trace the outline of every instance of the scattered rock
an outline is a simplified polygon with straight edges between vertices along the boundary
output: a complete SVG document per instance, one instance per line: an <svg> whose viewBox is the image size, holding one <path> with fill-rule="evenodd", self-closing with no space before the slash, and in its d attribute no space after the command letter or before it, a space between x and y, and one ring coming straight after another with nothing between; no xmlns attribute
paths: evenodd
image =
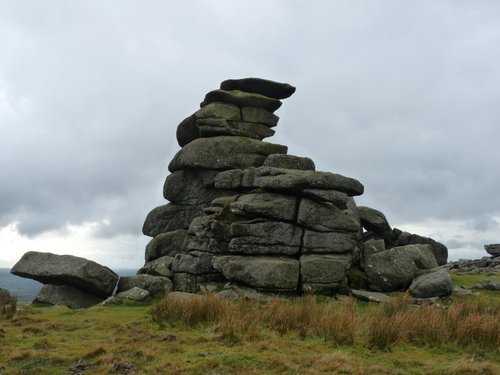
<svg viewBox="0 0 500 375"><path fill-rule="evenodd" d="M392 298L386 294L370 291L351 289L351 294L356 298L363 301L370 302L377 302L377 303L390 301Z"/></svg>
<svg viewBox="0 0 500 375"><path fill-rule="evenodd" d="M419 276L415 278L409 288L409 291L412 296L416 298L421 298L444 297L451 295L452 291L452 285L450 276L446 269L441 268Z"/></svg>
<svg viewBox="0 0 500 375"><path fill-rule="evenodd" d="M493 281L490 279L485 279L479 284L472 287L472 289L481 290L500 291L500 283L497 283Z"/></svg>

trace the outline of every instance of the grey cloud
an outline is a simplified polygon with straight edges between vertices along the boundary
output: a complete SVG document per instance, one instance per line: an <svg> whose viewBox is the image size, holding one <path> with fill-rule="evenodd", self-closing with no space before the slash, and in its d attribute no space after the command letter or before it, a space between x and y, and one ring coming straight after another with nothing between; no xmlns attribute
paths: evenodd
<svg viewBox="0 0 500 375"><path fill-rule="evenodd" d="M231 1L141 4L127 0L118 7L97 1L53 2L47 3L32 1L29 5L1 4L0 14L2 54L0 64L0 110L0 134L0 227L16 220L22 233L32 236L61 226L111 218L111 224L97 234L103 237L138 234L148 210L164 202L160 192L168 162L177 150L175 127L185 117L195 111L205 92L215 88L226 77L261 76L294 84L298 90L277 113L282 117L272 142L288 144L290 152L313 158L318 168L358 178L367 188L358 202L384 211L392 225L424 219L429 216L473 222L476 229L489 229L488 217L500 211L498 149L500 110L496 102L500 93L499 43L500 29L497 21L500 7L497 3L435 2L416 3L319 1L310 3L269 1L235 2Z"/></svg>

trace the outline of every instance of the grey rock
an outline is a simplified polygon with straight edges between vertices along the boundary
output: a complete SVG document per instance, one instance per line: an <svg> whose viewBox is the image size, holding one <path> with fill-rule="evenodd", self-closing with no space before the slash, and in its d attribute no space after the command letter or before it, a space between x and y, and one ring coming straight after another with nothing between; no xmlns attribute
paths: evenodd
<svg viewBox="0 0 500 375"><path fill-rule="evenodd" d="M392 230L384 214L381 212L372 208L364 206L359 206L358 210L363 227L368 231L372 231L374 232L383 238L391 234Z"/></svg>
<svg viewBox="0 0 500 375"><path fill-rule="evenodd" d="M366 256L364 262L364 268L370 283L370 289L375 291L386 292L398 291L403 290L409 287L415 277L424 271L437 267L438 265L432 252L431 245L410 245L393 248Z"/></svg>
<svg viewBox="0 0 500 375"><path fill-rule="evenodd" d="M304 232L302 250L303 253L339 253L352 252L356 248L357 244L355 239L356 235L346 233L334 232L318 232L306 229Z"/></svg>
<svg viewBox="0 0 500 375"><path fill-rule="evenodd" d="M182 121L178 126L176 132L176 136L179 146L183 147L188 144L194 140L199 138L199 130L197 124L197 117L193 114Z"/></svg>
<svg viewBox="0 0 500 375"><path fill-rule="evenodd" d="M255 193L253 194L246 194L239 197L238 200L230 204L230 209L233 214L255 218L268 218L273 220L286 221L291 222L295 220L298 202L297 198L292 196L270 193Z"/></svg>
<svg viewBox="0 0 500 375"><path fill-rule="evenodd" d="M438 265L442 265L446 264L448 255L448 250L446 246L436 241L431 238L424 237L419 235L401 231L400 229L394 228L391 234L389 239L385 237L387 247L394 247L406 245L411 244L427 244L431 245L432 250L438 264Z"/></svg>
<svg viewBox="0 0 500 375"><path fill-rule="evenodd" d="M163 189L163 194L166 199L173 203L183 205L191 205L208 204L218 197L230 195L235 193L228 191L214 188L215 175L219 172L210 170L179 170L169 175L166 179Z"/></svg>
<svg viewBox="0 0 500 375"><path fill-rule="evenodd" d="M169 256L164 256L157 259L150 261L146 262L144 266L140 268L137 272L137 274L148 274L154 276L161 276L169 278L173 276L172 269L172 265L175 257Z"/></svg>
<svg viewBox="0 0 500 375"><path fill-rule="evenodd" d="M500 291L500 283L497 283L493 281L490 279L485 279L479 284L472 287L472 289L481 290Z"/></svg>
<svg viewBox="0 0 500 375"><path fill-rule="evenodd" d="M213 267L222 273L227 280L243 283L258 290L277 291L296 291L299 278L299 262L290 258L268 257L235 256L214 256Z"/></svg>
<svg viewBox="0 0 500 375"><path fill-rule="evenodd" d="M221 102L213 102L203 107L197 111L194 115L197 120L210 118L211 119L221 119L234 121L238 121L242 120L240 108L235 105Z"/></svg>
<svg viewBox="0 0 500 375"><path fill-rule="evenodd" d="M188 273L175 273L172 280L173 284L173 290L182 292L191 293L198 293L198 280L196 275Z"/></svg>
<svg viewBox="0 0 500 375"><path fill-rule="evenodd" d="M351 294L356 298L363 301L370 302L377 302L377 303L390 301L392 298L389 296L385 294L376 292L363 290L351 289Z"/></svg>
<svg viewBox="0 0 500 375"><path fill-rule="evenodd" d="M412 296L416 298L420 298L443 297L451 295L452 291L452 285L450 275L446 269L438 269L433 271L416 277L410 285L409 291Z"/></svg>
<svg viewBox="0 0 500 375"><path fill-rule="evenodd" d="M298 213L297 223L309 229L319 232L329 232L333 231L350 232L359 232L360 228L359 224L352 215L348 215L333 205L327 202L317 202L303 197L300 202Z"/></svg>
<svg viewBox="0 0 500 375"><path fill-rule="evenodd" d="M173 265L173 269L174 273L180 273L203 274L212 272L216 272L215 271L212 266L212 261L213 255L209 253L201 252L192 252L189 254L179 254L175 257Z"/></svg>
<svg viewBox="0 0 500 375"><path fill-rule="evenodd" d="M59 255L48 253L30 251L24 254L11 270L12 274L23 277L33 279L45 284L67 285L72 286L85 292L98 296L106 297L112 294L118 279L118 275L108 268L90 260L83 258L70 255Z"/></svg>
<svg viewBox="0 0 500 375"><path fill-rule="evenodd" d="M228 249L229 253L239 254L262 255L294 255L298 254L300 249L303 229L290 223L271 221L263 222L235 223L231 224L232 239L229 243Z"/></svg>
<svg viewBox="0 0 500 375"><path fill-rule="evenodd" d="M277 125L279 120L279 117L272 113L264 109L255 107L241 107L242 121L253 123L257 123L265 125L269 127L273 127Z"/></svg>
<svg viewBox="0 0 500 375"><path fill-rule="evenodd" d="M186 169L204 169L223 170L261 166L268 155L272 154L287 153L287 147L281 145L264 142L245 137L222 136L207 138L198 138L183 147L174 157L169 165L170 172Z"/></svg>
<svg viewBox="0 0 500 375"><path fill-rule="evenodd" d="M344 280L351 263L351 256L327 255L304 255L299 258L300 266L300 274L302 283L319 284L325 284L338 283Z"/></svg>
<svg viewBox="0 0 500 375"><path fill-rule="evenodd" d="M146 290L138 287L134 287L130 289L116 294L115 298L122 300L136 301L138 302L146 300L150 295L150 293Z"/></svg>
<svg viewBox="0 0 500 375"><path fill-rule="evenodd" d="M333 204L338 208L342 210L348 209L348 202L350 202L352 198L345 193L334 190L307 189L305 189L299 194L302 196L316 201L323 202L329 202Z"/></svg>
<svg viewBox="0 0 500 375"><path fill-rule="evenodd" d="M35 298L32 303L36 305L40 304L45 305L63 305L73 309L87 308L93 306L102 302L104 298L87 293L68 285L55 285L47 284L42 287Z"/></svg>
<svg viewBox="0 0 500 375"><path fill-rule="evenodd" d="M148 291L152 297L156 297L169 292L172 291L172 282L168 278L159 276L155 276L144 274L139 275L131 276L126 276L120 277L117 288L117 294L131 289L137 287Z"/></svg>
<svg viewBox="0 0 500 375"><path fill-rule="evenodd" d="M488 245L484 245L484 249L487 250L485 251L494 257L499 257L500 255L500 244L490 244Z"/></svg>
<svg viewBox="0 0 500 375"><path fill-rule="evenodd" d="M169 203L168 204L157 207L150 211L147 216L143 225L142 231L144 235L154 237L162 233L174 231L181 229L187 229L192 220L196 217L203 215L203 206L184 205L180 205Z"/></svg>
<svg viewBox="0 0 500 375"><path fill-rule="evenodd" d="M258 78L244 78L242 79L231 79L223 81L219 87L223 90L239 90L247 92L255 93L278 99L284 99L290 97L295 92L296 88L286 83L281 83L269 80Z"/></svg>
<svg viewBox="0 0 500 375"><path fill-rule="evenodd" d="M263 166L280 168L287 169L302 170L306 170L315 171L315 165L311 158L305 157L300 157L291 155L277 154L271 154L264 160Z"/></svg>
<svg viewBox="0 0 500 375"><path fill-rule="evenodd" d="M364 256L366 257L376 253L379 253L385 250L385 244L384 240L380 239L370 239L364 242Z"/></svg>
<svg viewBox="0 0 500 375"><path fill-rule="evenodd" d="M183 229L158 234L147 244L145 252L145 260L150 261L167 256L172 257L180 253L184 252L185 248L185 243L187 236L187 230Z"/></svg>
<svg viewBox="0 0 500 375"><path fill-rule="evenodd" d="M345 193L350 196L363 194L364 186L357 180L337 174L326 172L319 172L308 170L296 170L263 166L253 165L247 164L246 169L236 169L222 172L217 175L215 181L215 187L222 189L253 188L260 188L282 192L286 192L299 193L306 189L337 190ZM285 152L275 152L278 153L285 154ZM243 168L234 166L234 168Z"/></svg>
<svg viewBox="0 0 500 375"><path fill-rule="evenodd" d="M245 92L238 90L233 90L227 91L218 89L211 91L205 95L204 101L199 105L202 107L214 102L220 102L233 104L239 107L256 107L265 109L271 112L276 111L282 104L280 100L259 94Z"/></svg>
<svg viewBox="0 0 500 375"><path fill-rule="evenodd" d="M258 140L273 136L276 132L264 124L253 123L241 121L234 121L222 119L216 119L208 118L197 120L197 125L200 137L229 136L249 137Z"/></svg>

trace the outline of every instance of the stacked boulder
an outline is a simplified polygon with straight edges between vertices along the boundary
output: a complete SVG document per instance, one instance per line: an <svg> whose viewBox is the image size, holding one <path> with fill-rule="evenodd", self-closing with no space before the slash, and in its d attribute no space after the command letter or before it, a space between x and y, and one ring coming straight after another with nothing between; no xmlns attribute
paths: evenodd
<svg viewBox="0 0 500 375"><path fill-rule="evenodd" d="M140 272L148 272L157 262L170 263L175 290L197 292L211 282L230 281L265 292L299 293L308 292L335 293L346 281L347 272L357 253L361 232L360 222L349 209L351 196L363 194L363 186L357 180L328 172L316 172L312 160L287 154L287 147L261 141L273 134L279 118L272 113L282 105L280 100L289 97L295 90L293 86L260 79L224 80L220 89L208 93L201 105L201 109L181 122L177 130L177 138L181 148L169 165L171 175L167 177L164 188L164 196L171 203L152 209L143 226L143 233L154 237L146 249L146 265Z"/></svg>
<svg viewBox="0 0 500 375"><path fill-rule="evenodd" d="M108 268L97 263L83 258L74 256L30 251L24 254L11 270L12 274L27 278L31 278L44 284L33 302L38 304L65 305L71 308L85 308L100 303L113 294L119 278L117 274Z"/></svg>
<svg viewBox="0 0 500 375"><path fill-rule="evenodd" d="M146 264L138 273L160 274L172 278L174 290L189 292L213 291L227 283L264 292L292 294L313 293L332 295L347 290L349 281L353 281L351 269L358 269L364 286L377 291L406 290L419 275L446 263L447 251L445 246L427 238L392 229L381 212L368 208L357 208L352 197L363 194L363 185L355 179L328 172L317 172L311 159L287 154L287 146L263 142L264 138L272 136L279 119L273 112L281 106L281 100L293 94L295 88L287 84L253 78L223 81L219 90L209 91L201 105L201 109L181 122L177 129L177 141L182 148L169 164L170 175L166 178L163 195L170 202L149 212L143 227L143 233L153 238L146 248Z"/></svg>

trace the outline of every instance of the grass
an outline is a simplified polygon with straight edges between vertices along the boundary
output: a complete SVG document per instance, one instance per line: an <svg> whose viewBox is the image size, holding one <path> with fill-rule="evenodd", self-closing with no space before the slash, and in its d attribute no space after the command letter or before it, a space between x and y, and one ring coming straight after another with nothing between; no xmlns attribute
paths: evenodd
<svg viewBox="0 0 500 375"><path fill-rule="evenodd" d="M481 295L454 297L447 305L412 308L403 297L384 305L368 304L347 299L341 301L325 298L319 299L309 296L291 301L275 300L260 304L248 301L228 301L209 295L190 300L167 297L152 305L101 306L84 310L71 310L62 307L26 309L10 319L0 319L0 374L255 374L500 374L500 354L498 348L500 296L485 298Z"/></svg>

